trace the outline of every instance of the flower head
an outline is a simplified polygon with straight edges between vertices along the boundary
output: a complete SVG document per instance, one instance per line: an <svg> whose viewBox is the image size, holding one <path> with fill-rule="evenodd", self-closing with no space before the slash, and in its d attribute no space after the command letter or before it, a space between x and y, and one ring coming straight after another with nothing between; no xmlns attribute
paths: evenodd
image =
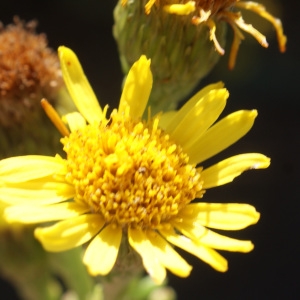
<svg viewBox="0 0 300 300"><path fill-rule="evenodd" d="M234 34L234 39L232 44L229 62L229 68L232 69L234 67L240 42L244 39L244 37L241 30L250 34L264 47L268 47L267 38L250 24L248 24L242 19L242 14L238 9L245 9L253 12L272 23L276 31L279 45L279 50L285 53L286 37L283 33L281 21L267 12L264 6L258 3L250 1L230 0L216 0L212 1L208 0L194 0L196 1L180 0L173 1L167 0L148 0L145 5L145 13L150 14L152 9L161 9L170 14L174 14L180 16L189 16L192 23L196 25L204 24L209 28L210 38L213 42L217 51L222 55L225 53L216 36L216 24L220 23L220 21L225 21L232 27ZM126 5L128 1L126 0L122 0L122 5Z"/></svg>
<svg viewBox="0 0 300 300"><path fill-rule="evenodd" d="M58 55L47 44L46 34L37 34L35 31L37 23L33 21L26 23L15 17L13 23L4 27L0 22L0 142L1 146L0 151L0 158L17 155L33 153L46 154L51 154L56 153L59 148L59 135L56 130L51 131L53 126L42 109L40 103L40 99L46 97L54 106L64 108L68 103L69 98L65 96L61 102L60 97L63 91L66 93L59 62Z"/></svg>
<svg viewBox="0 0 300 300"><path fill-rule="evenodd" d="M39 103L42 96L52 100L58 90L63 84L58 58L55 52L47 46L47 40L45 34L35 34L36 22L32 21L26 24L17 18L15 18L14 23L0 29L0 120L0 124L7 127L16 123L23 123L25 118L33 110L40 108Z"/></svg>
<svg viewBox="0 0 300 300"><path fill-rule="evenodd" d="M193 96L179 111L149 117L147 121L142 119L152 86L152 76L149 62L144 55L132 67L127 77L118 109L107 116L107 107L101 108L84 74L76 55L67 47L59 47L59 53L64 80L79 111L64 116L67 127L44 99L43 105L47 113L64 136L61 140L67 157L29 156L8 158L0 161L0 193L2 201L11 205L5 212L7 220L25 223L34 223L58 221L55 225L37 228L34 234L48 251L63 251L90 242L82 259L92 275L106 275L112 270L117 258L122 238L141 256L144 267L157 282L164 281L167 269L181 277L189 276L192 267L172 248L171 244L192 253L219 271L227 271L227 261L214 249L247 252L254 248L250 241L238 240L215 233L210 229L239 230L257 222L260 216L253 207L247 204L228 204L195 202L196 197L201 199L206 189L230 182L245 170L269 167L269 159L262 154L254 153L241 154L224 160L204 170L199 163L228 147L249 131L257 114L256 110L248 111L244 110L233 113L215 123L225 106L228 93L221 83L211 84Z"/></svg>
<svg viewBox="0 0 300 300"><path fill-rule="evenodd" d="M261 4L249 1L245 2L237 0L198 0L194 1L180 0L134 0L130 1L124 0L119 0L114 10L114 19L113 34L118 46L120 59L123 71L126 76L132 64L143 54L150 58L154 77L152 90L149 100L152 112L156 112L176 109L179 102L186 99L192 92L203 78L211 71L224 53L225 46L228 39L226 35L229 24L233 31L233 40L229 57L229 68L233 70L240 43L244 38L243 31L252 35L264 47L268 46L265 36L249 24L244 21L240 10L245 9L256 13L263 18L271 22L277 33L280 51L285 52L286 37L283 32L281 21L269 14Z"/></svg>

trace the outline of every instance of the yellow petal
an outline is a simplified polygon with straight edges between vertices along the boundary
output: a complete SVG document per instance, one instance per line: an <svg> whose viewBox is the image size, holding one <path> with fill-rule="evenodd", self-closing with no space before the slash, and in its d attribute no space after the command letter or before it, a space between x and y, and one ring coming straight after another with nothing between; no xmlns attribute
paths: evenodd
<svg viewBox="0 0 300 300"><path fill-rule="evenodd" d="M235 251L244 252L248 252L252 250L254 246L251 241L239 240L224 236L214 232L206 228L200 224L196 221L188 219L185 219L181 222L173 222L172 225L179 231L187 237L193 240L195 243L203 245L219 250Z"/></svg>
<svg viewBox="0 0 300 300"><path fill-rule="evenodd" d="M207 246L218 250L234 251L247 253L253 250L254 246L251 241L247 240L241 240L235 239L218 234L210 230L209 230L207 234L202 237L198 240L196 242Z"/></svg>
<svg viewBox="0 0 300 300"><path fill-rule="evenodd" d="M216 89L220 89L223 88L224 84L222 82L218 82L218 83L208 85L202 89L189 99L178 111L173 117L165 129L168 132L172 132L186 115L188 114L199 100L211 91Z"/></svg>
<svg viewBox="0 0 300 300"><path fill-rule="evenodd" d="M180 218L180 215L179 218L174 218L174 219L170 221L171 225L183 234L192 239L198 239L205 235L209 229L208 229L199 222L194 218Z"/></svg>
<svg viewBox="0 0 300 300"><path fill-rule="evenodd" d="M104 219L98 214L87 214L75 217L74 217L67 220L61 221L52 226L47 227L43 228L37 228L34 233L36 238L41 242L43 246L47 251L51 251L55 252L64 251L79 246L88 241L99 232L104 225Z"/></svg>
<svg viewBox="0 0 300 300"><path fill-rule="evenodd" d="M86 126L86 121L80 113L76 112L71 112L73 113L69 113L63 116L62 119L69 127L71 131L72 132L73 132L82 128Z"/></svg>
<svg viewBox="0 0 300 300"><path fill-rule="evenodd" d="M243 111L238 111L227 116L210 128L209 128L205 134L192 145L183 149L189 154L191 164L199 163L211 157L230 146L246 134L251 128L257 115L257 111L255 110L250 111L242 110Z"/></svg>
<svg viewBox="0 0 300 300"><path fill-rule="evenodd" d="M55 204L47 206L40 206L20 205L8 207L5 211L5 217L7 221L12 222L28 223L29 224L45 222L60 220L74 217L80 215L89 211L89 207L80 205L76 203L72 202L63 203Z"/></svg>
<svg viewBox="0 0 300 300"><path fill-rule="evenodd" d="M178 111L166 111L168 112L164 112L159 118L159 127L163 129L163 130L167 130L166 129L174 117L176 116L177 112Z"/></svg>
<svg viewBox="0 0 300 300"><path fill-rule="evenodd" d="M105 275L109 273L113 267L116 261L122 237L122 228L114 224L110 224L103 229L91 242L87 248L83 258L83 262L87 267L90 274L94 276L99 275Z"/></svg>
<svg viewBox="0 0 300 300"><path fill-rule="evenodd" d="M142 259L144 267L148 273L157 284L159 284L163 282L166 276L166 270L157 256L153 247L148 238L142 230L129 228L128 231L128 239L129 243L134 250L138 252Z"/></svg>
<svg viewBox="0 0 300 300"><path fill-rule="evenodd" d="M208 247L196 243L192 240L182 235L177 235L174 231L170 230L169 231L165 230L160 230L161 234L171 243L176 246L194 255L205 262L218 271L223 272L227 271L228 267L226 259L214 250Z"/></svg>
<svg viewBox="0 0 300 300"><path fill-rule="evenodd" d="M254 207L248 204L230 203L226 204L218 203L194 203L188 205L179 212L178 218L186 219L190 218L192 220L193 218L195 222L198 222L204 226L217 229L228 230L239 230L248 227L249 225L256 224L259 219L260 215L255 209Z"/></svg>
<svg viewBox="0 0 300 300"><path fill-rule="evenodd" d="M173 273L178 276L183 277L187 277L191 273L192 267L173 249L166 240L163 239L160 235L153 231L147 231L147 236L153 247L155 255L159 260L162 265L168 269Z"/></svg>
<svg viewBox="0 0 300 300"><path fill-rule="evenodd" d="M11 183L23 182L41 178L46 176L64 172L65 168L65 161L61 159L57 159L56 157L33 155L29 155L25 156L20 156L4 159L0 161L0 181Z"/></svg>
<svg viewBox="0 0 300 300"><path fill-rule="evenodd" d="M222 185L233 181L234 178L238 176L243 172L247 170L267 168L270 164L270 159L262 154L256 153L248 153L246 154L242 154L231 157L220 162L206 169L201 172L201 176L203 181L203 189L206 189Z"/></svg>
<svg viewBox="0 0 300 300"><path fill-rule="evenodd" d="M26 182L10 184L6 184L0 188L1 201L5 202L11 205L22 204L27 204L32 205L34 204L39 205L52 204L64 201L73 197L74 197L75 193L74 187L66 183L60 182L55 182L53 178L45 177L44 180L37 180Z"/></svg>
<svg viewBox="0 0 300 300"><path fill-rule="evenodd" d="M194 106L188 111L184 117L171 132L168 131L175 141L179 143L183 148L187 148L188 146L192 144L204 134L207 130L217 119L223 110L226 104L226 101L229 95L228 91L225 89L215 89L206 94L196 102Z"/></svg>
<svg viewBox="0 0 300 300"><path fill-rule="evenodd" d="M59 57L64 80L65 83L74 103L79 111L89 123L99 122L101 120L102 112L99 104L94 92L87 79L85 75L81 65L75 53L70 49L61 45L58 50Z"/></svg>
<svg viewBox="0 0 300 300"><path fill-rule="evenodd" d="M119 106L119 111L125 111L128 104L130 107L130 115L134 118L138 118L142 116L148 101L152 87L153 80L151 71L150 66L151 60L146 58L143 54L138 61L134 63L129 72L126 79Z"/></svg>
<svg viewBox="0 0 300 300"><path fill-rule="evenodd" d="M178 4L164 5L163 8L167 13L179 15L188 15L193 12L194 12L196 8L195 5L195 1L188 1L187 3L183 4Z"/></svg>

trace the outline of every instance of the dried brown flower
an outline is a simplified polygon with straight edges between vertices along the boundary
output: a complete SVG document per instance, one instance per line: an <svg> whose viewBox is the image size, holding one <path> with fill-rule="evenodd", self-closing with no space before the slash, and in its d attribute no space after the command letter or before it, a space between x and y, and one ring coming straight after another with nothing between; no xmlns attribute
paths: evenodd
<svg viewBox="0 0 300 300"><path fill-rule="evenodd" d="M4 27L1 23L0 30L0 124L5 127L18 123L23 122L26 115L31 116L27 113L40 108L40 101L43 96L51 100L56 94L58 90L63 84L59 63L56 52L47 47L47 40L45 34L36 34L37 21L33 21L26 23L15 16L14 23Z"/></svg>

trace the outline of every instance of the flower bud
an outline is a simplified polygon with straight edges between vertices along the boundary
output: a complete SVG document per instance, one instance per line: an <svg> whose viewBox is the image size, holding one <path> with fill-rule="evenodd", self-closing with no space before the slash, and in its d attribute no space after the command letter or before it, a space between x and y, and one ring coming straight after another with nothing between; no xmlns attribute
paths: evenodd
<svg viewBox="0 0 300 300"><path fill-rule="evenodd" d="M285 52L286 38L283 32L281 21L268 13L263 5L252 1L226 0L198 0L192 1L176 0L172 1L166 0L120 0L115 9L114 14L115 22L113 33L118 45L122 67L125 74L134 62L143 54L152 59L152 68L154 76L154 83L150 103L153 114L161 110L167 110L175 108L178 102L186 97L205 75L209 73L218 61L219 57L225 53L224 47L226 41L225 32L228 23L233 31L233 39L229 57L229 70L234 68L240 43L244 38L243 31L251 35L264 47L268 47L266 37L251 25L244 21L240 9L252 11L271 23L276 31L280 51Z"/></svg>
<svg viewBox="0 0 300 300"><path fill-rule="evenodd" d="M114 11L115 25L114 23L113 33L118 45L121 63L124 74L126 74L133 63L143 54L151 59L151 67L153 74L153 87L149 103L152 114L163 110L167 110L176 108L178 102L191 93L201 79L210 72L221 56L216 52L214 44L210 40L210 35L205 24L192 25L190 15L181 15L171 14L158 7L154 6L149 14L145 13L145 4L149 1L141 0L128 1L125 7L120 0ZM222 48L225 44L226 23L222 22L215 33Z"/></svg>

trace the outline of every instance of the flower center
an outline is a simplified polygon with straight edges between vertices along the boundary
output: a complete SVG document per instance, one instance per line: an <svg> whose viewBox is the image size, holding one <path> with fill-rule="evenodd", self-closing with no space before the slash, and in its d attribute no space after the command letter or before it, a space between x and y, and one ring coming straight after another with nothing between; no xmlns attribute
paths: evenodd
<svg viewBox="0 0 300 300"><path fill-rule="evenodd" d="M193 200L201 190L202 186L199 173L193 165L188 164L188 157L177 144L171 141L169 135L164 133L158 126L158 117L146 122L133 120L129 115L129 111L122 113L114 110L109 121L94 125L88 125L81 129L71 133L68 137L63 138L64 149L67 154L67 171L66 180L73 184L76 192L75 201L88 204L93 212L100 213L108 223L114 222L118 225L152 229L159 228L171 218L177 215L180 210Z"/></svg>

